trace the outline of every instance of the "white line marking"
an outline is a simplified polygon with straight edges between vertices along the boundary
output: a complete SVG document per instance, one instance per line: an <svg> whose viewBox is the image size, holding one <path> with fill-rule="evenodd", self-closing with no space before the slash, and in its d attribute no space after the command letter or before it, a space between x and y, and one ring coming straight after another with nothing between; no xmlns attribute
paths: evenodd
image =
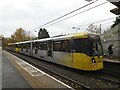
<svg viewBox="0 0 120 90"><path fill-rule="evenodd" d="M35 69L33 66L32 69L30 65L26 67L23 67L21 63L17 61L16 60L17 64L18 64L25 70L32 76L34 77L37 76L44 75L44 72L40 72L39 70L39 72L43 74L39 74L35 75L31 73L35 72L38 72L38 70L32 70L33 67ZM26 65L28 65L27 62ZM25 63L25 62L24 61L24 63ZM30 66L30 67L29 68L29 66Z"/></svg>
<svg viewBox="0 0 120 90"><path fill-rule="evenodd" d="M28 71L26 70L27 69L23 67L20 63L16 61L18 65L19 65L26 71L32 76L35 76L33 75Z"/></svg>
<svg viewBox="0 0 120 90"><path fill-rule="evenodd" d="M37 68L26 62L21 59L20 58L21 61L36 69L37 70L47 76L58 82L67 87L73 90L76 90L66 84L60 81L46 73ZM30 71L29 73L31 74ZM28 72L28 71L27 70L27 72ZM33 75L32 74L32 76L33 76ZM36 76L37 76L37 75L36 74Z"/></svg>
<svg viewBox="0 0 120 90"><path fill-rule="evenodd" d="M76 90L66 84L60 81L46 73L37 68L26 62L20 59L21 61L36 69L37 70L42 73L56 81L60 83L69 88L73 90ZM32 75L33 76L31 73L26 70L26 71ZM38 75L33 75L36 76ZM22 67L22 66L21 65L21 67ZM25 69L25 68L24 67L24 69Z"/></svg>
<svg viewBox="0 0 120 90"><path fill-rule="evenodd" d="M76 90L66 84L60 81L46 73L42 71L28 63L24 61L16 56L15 56L12 54L5 51L4 52L8 54L9 54L14 57L23 62L26 63L32 67L33 67L37 70L43 73L49 77L56 81L69 88L73 90ZM17 63L18 63L18 62L17 61ZM29 72L28 71L28 73L29 73Z"/></svg>

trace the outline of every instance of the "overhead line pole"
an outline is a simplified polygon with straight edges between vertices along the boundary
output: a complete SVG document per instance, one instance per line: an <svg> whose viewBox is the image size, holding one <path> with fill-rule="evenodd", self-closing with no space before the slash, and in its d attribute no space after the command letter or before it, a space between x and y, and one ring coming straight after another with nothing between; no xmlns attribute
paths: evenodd
<svg viewBox="0 0 120 90"><path fill-rule="evenodd" d="M88 25L97 23L107 21L113 19L114 19L119 16L115 16L117 17L114 17L102 20L95 22L93 22L91 23L78 26L75 27L80 27L87 26ZM72 29L70 28L67 29L63 31L71 31L68 29ZM107 22L107 24L108 24L108 23Z"/></svg>

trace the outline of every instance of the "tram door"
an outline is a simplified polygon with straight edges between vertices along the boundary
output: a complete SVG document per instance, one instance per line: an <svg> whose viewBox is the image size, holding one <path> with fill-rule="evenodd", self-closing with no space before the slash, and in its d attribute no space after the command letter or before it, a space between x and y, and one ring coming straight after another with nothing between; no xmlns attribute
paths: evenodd
<svg viewBox="0 0 120 90"><path fill-rule="evenodd" d="M51 56L52 58L53 54L53 41L51 40L50 39L47 43L47 56Z"/></svg>

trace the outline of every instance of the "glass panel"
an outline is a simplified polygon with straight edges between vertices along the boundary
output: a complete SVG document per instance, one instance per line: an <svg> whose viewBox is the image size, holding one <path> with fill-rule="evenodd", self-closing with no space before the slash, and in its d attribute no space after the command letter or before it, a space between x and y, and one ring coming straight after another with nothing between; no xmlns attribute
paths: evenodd
<svg viewBox="0 0 120 90"><path fill-rule="evenodd" d="M81 39L74 39L73 42L73 51L79 53L85 53L87 55L91 56L92 54L92 44L88 38L83 38Z"/></svg>
<svg viewBox="0 0 120 90"><path fill-rule="evenodd" d="M53 46L53 50L56 51L61 51L62 47L61 49L61 41L55 41Z"/></svg>
<svg viewBox="0 0 120 90"><path fill-rule="evenodd" d="M95 55L102 55L103 53L103 51L101 41L99 35L89 34L89 37L92 43L92 54Z"/></svg>
<svg viewBox="0 0 120 90"><path fill-rule="evenodd" d="M93 55L102 55L103 53L102 46L100 42L93 42Z"/></svg>

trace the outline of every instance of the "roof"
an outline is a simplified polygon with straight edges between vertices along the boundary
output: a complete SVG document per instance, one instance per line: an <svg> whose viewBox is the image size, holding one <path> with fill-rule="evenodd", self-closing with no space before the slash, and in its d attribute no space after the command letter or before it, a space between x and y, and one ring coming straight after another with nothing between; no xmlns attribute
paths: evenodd
<svg viewBox="0 0 120 90"><path fill-rule="evenodd" d="M111 10L109 11L117 15L119 15L120 13L120 0L106 0L108 1L118 7Z"/></svg>
<svg viewBox="0 0 120 90"><path fill-rule="evenodd" d="M43 42L42 41L54 40L52 41L61 40L68 40L72 38L87 38L88 36L87 37L88 32L80 32L78 33L70 34L58 37L47 38L43 39L35 40L32 42L41 42L39 41Z"/></svg>
<svg viewBox="0 0 120 90"><path fill-rule="evenodd" d="M109 11L113 13L115 14L118 15L120 14L120 8L115 8Z"/></svg>
<svg viewBox="0 0 120 90"><path fill-rule="evenodd" d="M118 7L119 9L120 7L120 1L116 2L109 2L111 3Z"/></svg>

